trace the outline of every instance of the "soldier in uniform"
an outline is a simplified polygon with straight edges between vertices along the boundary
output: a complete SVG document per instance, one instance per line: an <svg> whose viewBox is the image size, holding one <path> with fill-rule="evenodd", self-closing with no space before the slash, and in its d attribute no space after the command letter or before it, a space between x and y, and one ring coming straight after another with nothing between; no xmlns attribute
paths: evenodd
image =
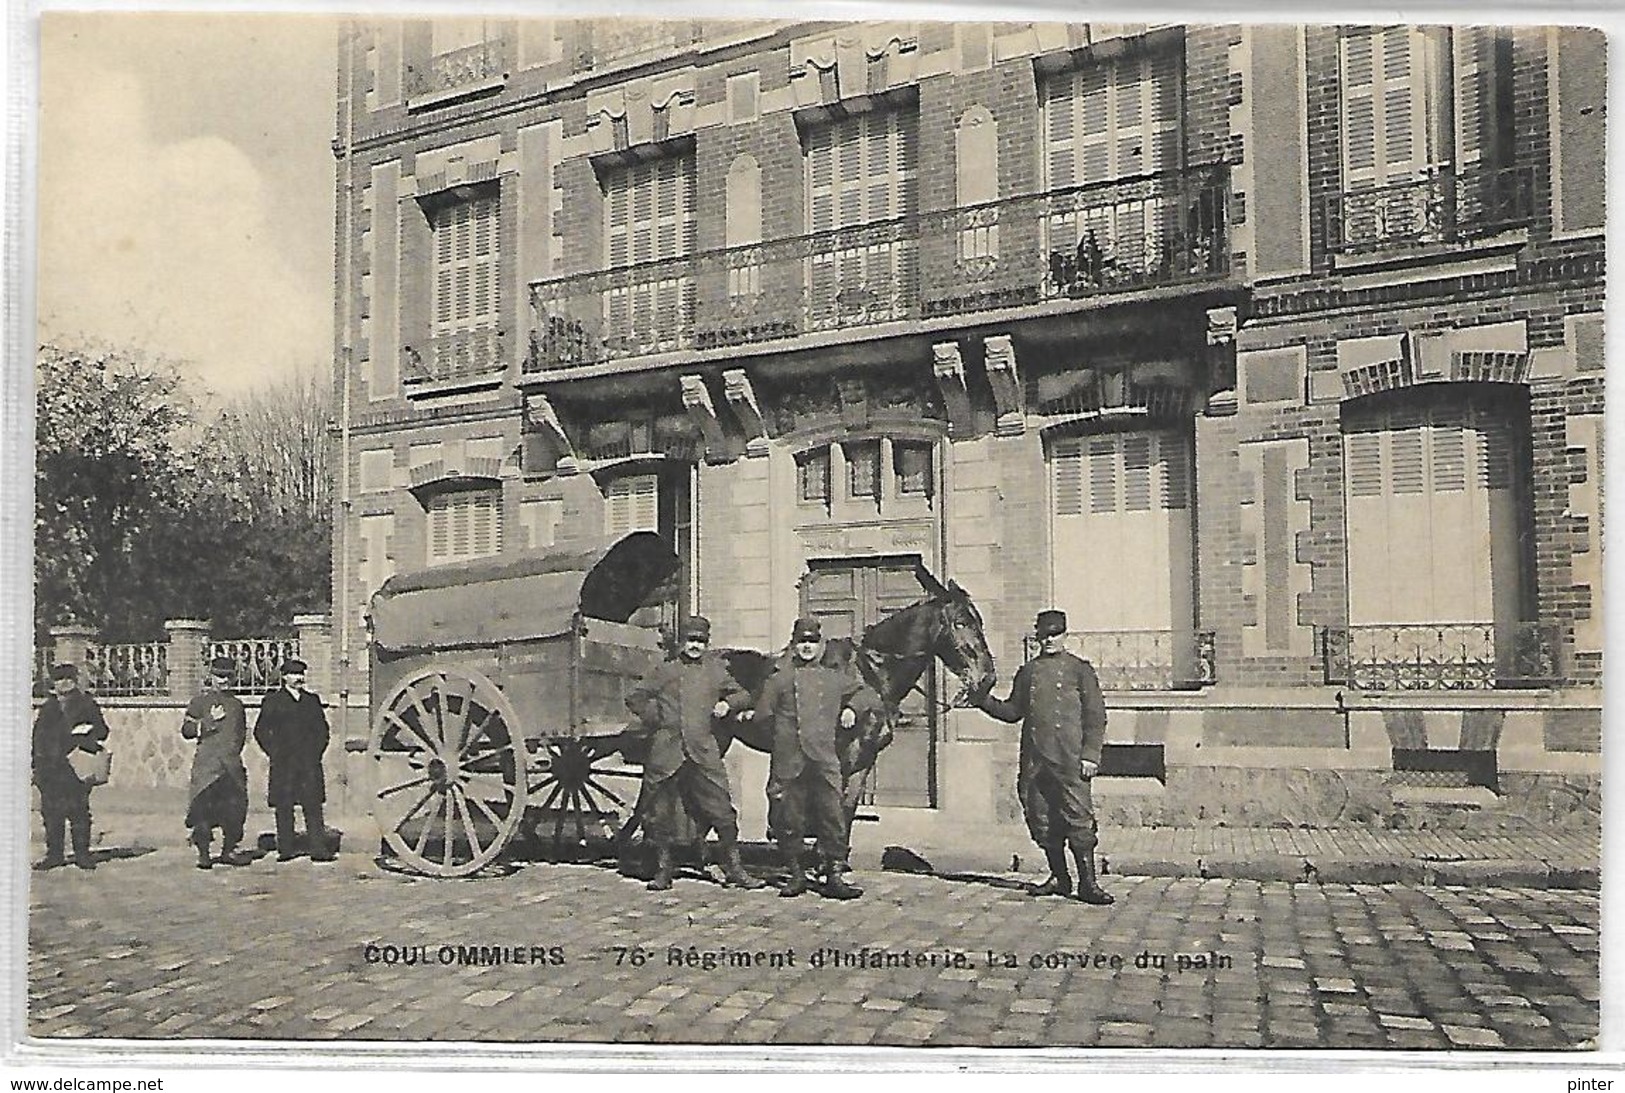
<svg viewBox="0 0 1625 1093"><path fill-rule="evenodd" d="M53 694L43 702L32 729L32 776L39 793L46 845L46 856L33 867L40 871L65 865L64 846L65 827L70 829L76 867L87 871L96 868L90 852L91 833L90 786L81 781L68 759L73 751L99 752L110 731L99 706L91 696L79 689L76 665L56 664L51 672Z"/></svg>
<svg viewBox="0 0 1625 1093"><path fill-rule="evenodd" d="M265 696L253 735L269 760L268 802L275 812L277 859L281 863L295 858L294 805L300 806L304 814L307 840L313 860L323 862L335 860L326 835L323 813L325 786L322 758L329 739L329 729L320 698L304 689L306 663L292 658L281 666L282 686Z"/></svg>
<svg viewBox="0 0 1625 1093"><path fill-rule="evenodd" d="M750 695L733 679L721 658L708 652L711 624L703 616L692 616L681 625L678 656L651 669L628 694L626 704L651 732L642 774L646 827L657 853L656 875L646 886L655 892L671 888L674 871L674 845L679 837L681 810L685 809L697 826L700 841L708 829L716 830L726 882L733 887L757 888L763 885L745 872L738 851L738 821L712 719L728 717L749 706Z"/></svg>
<svg viewBox="0 0 1625 1093"><path fill-rule="evenodd" d="M854 731L860 718L881 708L878 696L853 676L820 663L822 640L820 621L802 617L794 625L790 660L767 680L753 716L766 721L773 743L768 786L769 824L789 871L788 882L779 895L793 898L808 890L808 879L802 867L803 841L809 827L816 838L825 895L838 899L854 899L862 893L842 877L841 864L849 853L842 804L842 776L837 739L838 730Z"/></svg>
<svg viewBox="0 0 1625 1093"><path fill-rule="evenodd" d="M1022 722L1017 789L1032 838L1046 855L1051 876L1033 891L1038 895L1071 895L1073 888L1065 852L1069 846L1078 870L1077 897L1086 904L1105 905L1115 900L1098 885L1094 863L1097 829L1092 805L1091 780L1099 768L1107 715L1093 666L1062 648L1068 620L1061 610L1044 610L1037 615L1035 629L1042 648L1040 655L1017 670L1009 697L1001 701L989 694L974 699L980 709L1003 722Z"/></svg>
<svg viewBox="0 0 1625 1093"><path fill-rule="evenodd" d="M237 666L230 657L212 659L205 689L187 704L181 728L182 736L197 742L190 778L188 810L185 819L197 851L197 868L212 869L210 846L214 827L221 829L222 845L219 863L234 866L248 865L251 858L237 849L243 837L247 806L247 777L241 754L246 742L246 714L241 700L229 690Z"/></svg>

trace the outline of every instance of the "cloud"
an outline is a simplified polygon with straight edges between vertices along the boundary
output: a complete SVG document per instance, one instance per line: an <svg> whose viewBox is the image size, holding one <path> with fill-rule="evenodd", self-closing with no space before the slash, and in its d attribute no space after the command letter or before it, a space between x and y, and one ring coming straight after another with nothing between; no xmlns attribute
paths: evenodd
<svg viewBox="0 0 1625 1093"><path fill-rule="evenodd" d="M49 334L86 335L188 362L209 389L226 394L292 370L325 365L331 356L332 285L300 272L278 241L287 231L278 211L309 195L279 194L244 148L214 135L166 142L154 136L153 110L162 108L133 74L73 58L71 47L44 66L42 100L38 300L43 327Z"/></svg>

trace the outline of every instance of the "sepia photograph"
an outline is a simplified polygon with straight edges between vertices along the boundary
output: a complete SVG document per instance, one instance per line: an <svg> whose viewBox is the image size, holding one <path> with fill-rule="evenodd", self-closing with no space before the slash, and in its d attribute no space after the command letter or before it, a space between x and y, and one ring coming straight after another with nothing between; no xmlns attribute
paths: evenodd
<svg viewBox="0 0 1625 1093"><path fill-rule="evenodd" d="M12 765L27 985L6 1049L65 1059L92 1046L441 1050L625 1047L1052 1049L1063 1062L1209 1048L1260 1060L1336 1050L1468 1061L1602 1056L1601 891L1607 34L1581 25L1014 22L484 16L48 11L39 16L34 278L32 656L30 774Z"/></svg>

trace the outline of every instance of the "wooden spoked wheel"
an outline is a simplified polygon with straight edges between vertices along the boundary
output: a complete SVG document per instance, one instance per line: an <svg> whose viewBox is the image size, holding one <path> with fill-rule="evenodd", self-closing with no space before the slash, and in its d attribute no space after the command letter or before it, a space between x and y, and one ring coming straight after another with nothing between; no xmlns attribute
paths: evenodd
<svg viewBox="0 0 1625 1093"><path fill-rule="evenodd" d="M640 771L620 757L618 738L549 739L539 743L537 769L529 790L537 836L559 857L584 848L596 838L617 842L630 834L629 824L635 814L640 786Z"/></svg>
<svg viewBox="0 0 1625 1093"><path fill-rule="evenodd" d="M371 809L386 848L402 865L417 872L448 877L469 875L491 862L513 837L523 817L527 799L526 755L514 708L494 682L476 672L459 669L422 670L404 679L378 708L370 740Z"/></svg>

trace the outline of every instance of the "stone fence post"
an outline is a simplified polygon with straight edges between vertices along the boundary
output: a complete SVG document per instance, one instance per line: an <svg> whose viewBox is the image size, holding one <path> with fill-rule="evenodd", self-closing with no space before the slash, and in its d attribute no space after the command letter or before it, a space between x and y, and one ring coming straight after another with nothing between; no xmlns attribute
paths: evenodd
<svg viewBox="0 0 1625 1093"><path fill-rule="evenodd" d="M53 645L52 664L72 664L80 670L81 686L89 686L89 673L87 669L87 658L89 647L93 644L98 632L93 628L80 624L67 624L51 627L49 632Z"/></svg>
<svg viewBox="0 0 1625 1093"><path fill-rule="evenodd" d="M209 638L209 623L200 620L184 619L170 619L163 623L168 642L167 661L167 688L169 696L174 698L189 699L201 692L205 674L205 651Z"/></svg>
<svg viewBox="0 0 1625 1093"><path fill-rule="evenodd" d="M335 700L336 675L330 616L323 614L295 615L292 621L299 643L300 657L307 665L307 689L313 691L329 702Z"/></svg>

